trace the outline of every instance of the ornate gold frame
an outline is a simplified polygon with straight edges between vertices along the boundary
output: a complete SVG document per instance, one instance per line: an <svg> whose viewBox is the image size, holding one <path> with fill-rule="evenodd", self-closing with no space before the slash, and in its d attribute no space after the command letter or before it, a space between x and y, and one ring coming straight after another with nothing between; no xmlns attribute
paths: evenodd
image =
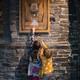
<svg viewBox="0 0 80 80"><path fill-rule="evenodd" d="M33 1L37 3L39 2L37 1L42 1L37 5L39 6L39 10L37 18L39 24L40 25L36 26L36 33L45 33L50 31L50 0L32 0L32 3ZM30 2L31 0L19 0L19 32L22 33L27 33L31 31L29 30L33 27L29 24L31 24L31 18L29 12L30 14L30 5L31 3Z"/></svg>

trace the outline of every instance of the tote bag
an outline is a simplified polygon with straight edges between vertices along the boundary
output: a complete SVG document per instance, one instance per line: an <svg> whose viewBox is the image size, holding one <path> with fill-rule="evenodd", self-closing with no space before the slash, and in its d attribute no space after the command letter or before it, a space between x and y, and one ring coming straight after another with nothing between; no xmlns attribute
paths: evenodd
<svg viewBox="0 0 80 80"><path fill-rule="evenodd" d="M28 76L32 76L31 75L35 76L39 76L39 72L41 68L40 64L39 64L36 62L29 62L28 71Z"/></svg>

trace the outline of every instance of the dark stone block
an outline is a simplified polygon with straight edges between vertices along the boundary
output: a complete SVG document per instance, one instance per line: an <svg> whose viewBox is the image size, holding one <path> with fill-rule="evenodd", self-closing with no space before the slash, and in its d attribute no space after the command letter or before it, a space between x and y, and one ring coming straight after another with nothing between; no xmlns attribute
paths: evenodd
<svg viewBox="0 0 80 80"><path fill-rule="evenodd" d="M10 63L2 63L2 67L3 66L9 67L10 65Z"/></svg>

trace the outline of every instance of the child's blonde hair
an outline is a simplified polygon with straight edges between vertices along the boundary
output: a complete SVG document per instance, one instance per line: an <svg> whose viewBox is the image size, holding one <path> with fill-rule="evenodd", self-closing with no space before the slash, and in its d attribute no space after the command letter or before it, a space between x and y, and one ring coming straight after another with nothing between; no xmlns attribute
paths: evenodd
<svg viewBox="0 0 80 80"><path fill-rule="evenodd" d="M45 48L47 49L44 49L43 54L47 59L48 57L48 59L52 57L52 52L49 48Z"/></svg>

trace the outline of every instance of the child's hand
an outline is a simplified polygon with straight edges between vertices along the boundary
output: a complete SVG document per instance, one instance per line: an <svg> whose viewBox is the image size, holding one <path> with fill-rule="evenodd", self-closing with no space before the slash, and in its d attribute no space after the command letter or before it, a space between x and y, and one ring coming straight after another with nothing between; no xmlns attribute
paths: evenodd
<svg viewBox="0 0 80 80"><path fill-rule="evenodd" d="M40 41L41 47L45 48L44 49L48 48L46 44L42 41Z"/></svg>
<svg viewBox="0 0 80 80"><path fill-rule="evenodd" d="M35 27L33 25L32 30L33 34L35 31Z"/></svg>
<svg viewBox="0 0 80 80"><path fill-rule="evenodd" d="M42 40L41 43L42 45L46 45L45 44Z"/></svg>
<svg viewBox="0 0 80 80"><path fill-rule="evenodd" d="M45 44L42 40L39 41L41 45L42 46L46 45Z"/></svg>

